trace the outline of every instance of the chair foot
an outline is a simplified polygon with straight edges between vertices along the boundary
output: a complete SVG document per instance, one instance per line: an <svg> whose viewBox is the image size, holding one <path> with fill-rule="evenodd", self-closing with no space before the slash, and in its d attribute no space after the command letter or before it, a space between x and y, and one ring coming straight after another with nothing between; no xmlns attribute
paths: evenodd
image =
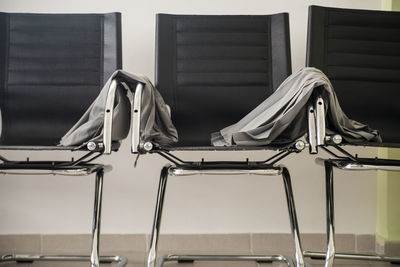
<svg viewBox="0 0 400 267"><path fill-rule="evenodd" d="M396 257L381 255L366 254L346 253L335 253L334 257L337 259L359 260L379 261L392 263L393 264L400 264L400 257ZM326 256L326 252L316 252L306 251L303 253L305 257L310 257L311 259L320 260L325 260Z"/></svg>
<svg viewBox="0 0 400 267"><path fill-rule="evenodd" d="M178 263L183 263L181 264L186 263L194 263L194 260L177 260Z"/></svg>
<svg viewBox="0 0 400 267"><path fill-rule="evenodd" d="M274 262L271 260L256 260L256 263L261 264L270 264Z"/></svg>
<svg viewBox="0 0 400 267"><path fill-rule="evenodd" d="M34 262L32 261L26 260L22 260L22 261L17 260L16 263L19 264L31 264Z"/></svg>
<svg viewBox="0 0 400 267"><path fill-rule="evenodd" d="M21 254L9 254L7 255L2 255L0 258L0 262L12 262L12 261L20 263L31 263L35 261L72 261L81 262L85 261L90 262L90 256L76 255L43 255ZM99 259L100 263L117 263L116 267L124 267L127 263L127 258L123 256L112 255L114 256L100 256Z"/></svg>
<svg viewBox="0 0 400 267"><path fill-rule="evenodd" d="M179 263L192 263L195 261L254 261L258 263L284 262L290 267L295 267L293 260L289 258L282 255L182 255L170 254L163 256L157 260L157 267L163 267L164 262L168 262L175 261Z"/></svg>

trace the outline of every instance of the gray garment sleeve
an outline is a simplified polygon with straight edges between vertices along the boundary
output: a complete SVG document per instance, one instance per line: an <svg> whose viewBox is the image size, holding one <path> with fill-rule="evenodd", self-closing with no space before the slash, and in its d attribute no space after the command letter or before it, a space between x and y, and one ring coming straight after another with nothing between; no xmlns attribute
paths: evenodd
<svg viewBox="0 0 400 267"><path fill-rule="evenodd" d="M350 119L345 115L340 106L332 85L326 75L321 71L315 68L306 67L301 69L287 78L272 95L244 117L238 122L219 131L211 135L211 141L214 146L230 146L234 144L239 145L252 146L267 145L273 142L279 143L290 142L304 135L307 131L307 106L315 90L322 90L322 95L326 103L328 132L337 133L341 134L346 141L351 142L358 142L369 141L382 142L378 131L371 129L366 125Z"/></svg>

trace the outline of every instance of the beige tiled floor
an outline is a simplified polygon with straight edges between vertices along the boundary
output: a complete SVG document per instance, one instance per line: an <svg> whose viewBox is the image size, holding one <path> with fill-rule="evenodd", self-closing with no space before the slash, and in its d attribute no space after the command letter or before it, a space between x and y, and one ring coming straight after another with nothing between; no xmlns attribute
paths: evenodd
<svg viewBox="0 0 400 267"><path fill-rule="evenodd" d="M293 255L291 234L214 234L212 235L161 235L159 245L158 256L171 253L184 254L257 254L262 255L281 254L289 256ZM88 255L90 246L90 235L46 235L42 236L36 235L21 236L17 235L0 236L0 254L17 253L33 253L38 252L50 255L66 254ZM137 235L103 235L100 244L102 255L122 255L128 258L128 267L144 267L146 251L150 238L142 233ZM376 239L369 236L358 236L346 234L337 235L336 241L338 250L351 252L374 253ZM283 263L264 264L258 264L254 262L200 262L179 264L170 262L163 265L167 267L275 267L287 267ZM9 262L7 263L0 263L0 267L90 267L89 262L41 262L18 264ZM302 238L304 250L323 251L326 243L324 234L304 234ZM337 259L335 263L335 267L394 267L400 265L392 265L388 263L341 260ZM307 259L314 267L322 267L324 262ZM117 264L102 264L101 267L115 267ZM400 250L393 251L394 255L399 255Z"/></svg>
<svg viewBox="0 0 400 267"><path fill-rule="evenodd" d="M175 263L171 262L163 264L166 267L285 267L288 265L281 263L276 263L268 264L270 263L259 264L252 262L206 262L184 263ZM36 262L34 263L19 263L21 264L13 263L0 263L0 267L89 267L89 263L65 262ZM335 266L340 267L372 267L370 266L379 267L394 267L399 265L392 265L388 263L369 262L363 261L342 261L338 260L335 264ZM126 267L144 267L144 261L137 259L131 259ZM311 265L313 267L322 267L324 262L319 261L307 260ZM115 264L102 264L102 267L115 267Z"/></svg>

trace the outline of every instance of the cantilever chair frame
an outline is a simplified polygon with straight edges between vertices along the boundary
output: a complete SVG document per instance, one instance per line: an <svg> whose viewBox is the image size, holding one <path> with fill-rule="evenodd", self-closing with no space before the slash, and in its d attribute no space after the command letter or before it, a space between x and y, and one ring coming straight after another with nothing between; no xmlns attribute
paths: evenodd
<svg viewBox="0 0 400 267"><path fill-rule="evenodd" d="M288 169L281 165L276 165L277 162L293 153L299 153L307 146L304 142L300 140L289 146L275 150L280 150L277 154L263 161L250 161L247 159L244 161L218 161L208 162L203 160L195 162L182 160L171 153L167 150L157 147L151 142L141 142L140 137L140 122L141 104L143 85L138 84L134 93L133 105L132 128L132 140L131 153L136 154L157 153L172 163L164 166L161 171L153 225L146 265L148 267L163 266L163 263L172 261L183 262L206 261L243 261L272 262L276 261L285 263L290 267L294 266L301 267L310 265L304 262L295 207L290 175ZM282 175L286 194L292 233L295 251L296 264L289 258L282 255L179 255L173 254L167 255L157 258L157 249L158 241L161 225L161 220L168 176L189 176L198 174L207 175L234 175L247 174L271 176ZM246 149L237 146L236 150ZM250 149L267 149L265 148L247 148ZM216 146L215 150L219 150Z"/></svg>
<svg viewBox="0 0 400 267"><path fill-rule="evenodd" d="M324 166L325 170L327 238L327 252L305 252L304 255L316 259L325 259L325 267L332 267L334 263L334 258L358 260L363 260L382 261L400 264L400 257L390 257L382 255L372 255L344 253L336 253L335 245L334 218L334 195L333 168L337 168L343 170L371 170L400 171L400 160L395 160L372 158L363 158L351 154L342 147L342 139L341 135L326 136L325 108L325 104L322 98L317 95L315 99L308 109L308 116L310 120L314 119L314 124L310 123L309 134L310 154L318 154L318 147L330 154L333 158L324 159L318 158L315 162ZM309 34L307 48L307 65L319 68L331 75L336 80L342 80L360 79L360 73L354 76L341 76L333 70L329 71L329 66L349 66L349 60L346 64L341 61L337 61L330 65L328 58L329 53L355 53L354 47L345 49L337 44L332 46L328 51L328 39L343 38L352 32L348 29L338 34L339 30L332 30L328 35L329 25L338 26L358 26L359 21L354 25L347 18L374 13L374 19L380 17L374 12L387 13L384 11L372 11L339 9L335 8L316 7L310 6L309 17ZM383 146L390 147L398 145L396 139L389 139L388 143L379 144L373 143L362 143L357 145L372 146ZM334 15L329 15L334 13L339 13L334 21ZM377 45L379 40L374 40L374 48ZM343 11L352 13L345 13L350 16L345 17ZM391 128L390 131L395 133L398 131ZM382 67L377 64L376 68ZM368 123L368 118L364 118ZM391 54L385 54L387 57ZM350 87L342 87L348 89Z"/></svg>
<svg viewBox="0 0 400 267"><path fill-rule="evenodd" d="M122 256L99 256L99 247L102 197L103 179L104 173L112 169L111 166L100 164L90 163L94 160L101 156L110 154L113 150L112 136L113 122L113 113L115 96L117 88L120 83L116 78L111 83L108 91L104 113L103 141L98 143L90 142L85 146L77 147L36 147L14 146L0 146L0 150L55 150L88 151L85 155L76 160L66 161L31 161L28 159L25 161L20 161L8 160L0 155L0 173L7 174L38 174L42 175L47 174L73 176L83 176L95 173L95 181L94 208L92 230L91 252L90 256L74 255L43 255L21 254L14 254L4 255L0 257L0 263L13 261L20 262L47 261L90 261L92 267L99 267L101 263L107 263L116 262L118 267L124 267L127 263L127 259ZM130 93L131 91L127 85L123 83L121 85Z"/></svg>
<svg viewBox="0 0 400 267"><path fill-rule="evenodd" d="M342 139L340 135L326 136L324 100L320 97L316 97L314 104L310 105L308 110L309 126L309 134L310 154L318 154L318 147L319 147L334 157L327 159L319 158L315 159L317 164L324 166L325 170L326 206L327 240L327 252L319 252L305 251L304 256L314 259L325 260L325 267L332 267L334 264L334 259L364 260L388 262L398 264L400 263L400 257L395 257L380 255L374 255L351 253L336 253L335 242L334 200L334 183L333 168L337 168L343 170L372 170L395 171L400 171L400 160L394 160L374 158L360 158L356 155L353 155L341 147ZM329 149L330 145L337 151L336 153Z"/></svg>

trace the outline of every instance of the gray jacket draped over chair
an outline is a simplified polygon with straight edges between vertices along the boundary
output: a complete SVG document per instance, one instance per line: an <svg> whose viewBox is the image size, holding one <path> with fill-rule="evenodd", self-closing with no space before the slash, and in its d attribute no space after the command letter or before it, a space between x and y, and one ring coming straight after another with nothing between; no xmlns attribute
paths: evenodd
<svg viewBox="0 0 400 267"><path fill-rule="evenodd" d="M145 76L137 74L133 74L120 70L112 74L96 99L76 124L64 135L60 141L60 145L65 146L71 146L86 143L92 141L96 142L102 140L103 136L104 116L104 112L109 88L113 79L117 79L119 83L115 98L115 104L113 118L118 117L118 112L125 112L119 108L120 102L120 95L127 92L122 87L125 83L130 90L134 90L138 82L143 83L144 87L142 95L142 104L140 130L140 135L143 142L150 141L161 146L168 146L176 142L178 138L176 129L172 123L169 110L162 97L159 92L155 89L150 80ZM113 124L119 122L113 120ZM112 135L118 134L113 131Z"/></svg>
<svg viewBox="0 0 400 267"><path fill-rule="evenodd" d="M284 143L293 141L306 133L308 128L307 111L308 104L312 96L317 90L322 96L326 105L327 127L327 132L341 134L344 140L353 143L370 141L371 142L381 142L379 132L370 128L366 125L348 118L342 110L332 85L326 75L321 71L315 68L306 67L301 69L287 78L274 93L244 117L240 121L217 132L212 134L211 141L214 146L230 146L234 144L238 145L255 146L267 145L271 143Z"/></svg>

